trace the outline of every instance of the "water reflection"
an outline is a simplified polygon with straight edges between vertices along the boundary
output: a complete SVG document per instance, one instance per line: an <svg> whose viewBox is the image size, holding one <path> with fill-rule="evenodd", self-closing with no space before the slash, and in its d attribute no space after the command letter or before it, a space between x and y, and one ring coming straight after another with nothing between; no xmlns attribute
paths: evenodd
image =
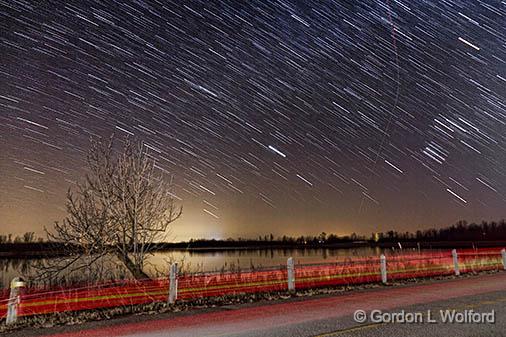
<svg viewBox="0 0 506 337"><path fill-rule="evenodd" d="M157 253L150 259L150 263L159 268L173 262L178 262L195 267L200 271L220 271L228 266L232 266L243 269L255 269L264 267L285 265L288 257L293 257L297 264L326 262L342 260L349 257L372 256L378 256L382 253L380 248L363 247L362 248L344 249L321 248L295 249L284 248L280 249L237 250L215 251L177 251Z"/></svg>
<svg viewBox="0 0 506 337"><path fill-rule="evenodd" d="M167 275L168 267L172 262L179 262L182 272L203 272L247 270L275 266L285 266L288 257L293 257L296 264L342 261L348 258L366 256L379 256L382 252L381 248L362 247L349 249L318 248L296 249L285 248L273 249L260 249L250 250L246 249L226 250L203 250L158 252L149 258L146 267L148 274L157 277ZM33 271L33 265L40 265L41 261L48 264L56 263L56 259L12 259L0 259L0 288L7 287L12 277L30 275ZM118 267L117 263L113 263L114 267Z"/></svg>

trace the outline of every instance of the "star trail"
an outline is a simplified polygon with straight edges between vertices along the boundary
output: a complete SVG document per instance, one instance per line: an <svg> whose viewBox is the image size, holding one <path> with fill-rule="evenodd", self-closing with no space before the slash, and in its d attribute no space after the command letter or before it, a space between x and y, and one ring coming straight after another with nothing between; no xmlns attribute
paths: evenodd
<svg viewBox="0 0 506 337"><path fill-rule="evenodd" d="M32 230L37 232L64 216L65 191L83 177L89 137L126 136L141 138L160 171L174 179L174 199L185 207L183 217L174 224L174 238L247 236L320 233L367 233L389 229L406 230L450 224L459 219L476 220L505 218L506 28L506 2L494 1L128 1L34 1L0 0L0 225L2 231L16 233Z"/></svg>

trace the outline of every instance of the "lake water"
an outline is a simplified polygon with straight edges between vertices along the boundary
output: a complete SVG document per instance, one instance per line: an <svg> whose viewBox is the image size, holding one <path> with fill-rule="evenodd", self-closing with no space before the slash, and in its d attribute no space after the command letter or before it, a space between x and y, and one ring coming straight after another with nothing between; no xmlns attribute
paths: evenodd
<svg viewBox="0 0 506 337"><path fill-rule="evenodd" d="M210 272L214 271L259 268L264 267L285 265L288 258L293 257L295 264L317 263L341 261L347 258L369 256L379 256L383 251L379 248L362 247L349 249L338 248L304 249L277 249L239 250L199 251L181 251L159 252L150 257L146 269L151 274L166 275L170 262L178 262L183 271L198 272ZM0 259L0 287L7 287L12 278L24 273L32 260L26 259Z"/></svg>
<svg viewBox="0 0 506 337"><path fill-rule="evenodd" d="M381 249L365 247L350 249L270 249L248 250L232 250L222 251L206 252L193 251L189 252L185 251L177 251L160 253L156 253L150 260L153 265L159 267L166 265L167 266L172 262L177 262L182 265L191 270L204 271L212 271L227 270L231 268L237 268L246 269L285 265L289 257L293 257L295 264L328 262L333 261L342 260L348 257L368 256L381 255Z"/></svg>

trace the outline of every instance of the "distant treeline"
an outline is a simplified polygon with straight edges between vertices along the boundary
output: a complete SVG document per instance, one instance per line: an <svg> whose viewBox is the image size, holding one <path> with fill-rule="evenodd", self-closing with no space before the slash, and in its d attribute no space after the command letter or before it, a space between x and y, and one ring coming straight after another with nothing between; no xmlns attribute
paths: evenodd
<svg viewBox="0 0 506 337"><path fill-rule="evenodd" d="M259 237L255 239L247 238L239 238L237 239L229 238L225 240L193 239L187 242L183 242L172 244L181 247L185 245L195 248L214 247L244 246L253 245L264 246L281 245L285 246L290 245L309 245L311 246L324 244L328 245L350 243L367 243L371 244L378 243L419 242L440 242L463 241L471 242L490 241L506 241L506 220L488 222L484 221L479 224L460 221L451 226L439 229L434 228L412 232L398 232L393 230L385 232L373 233L369 236L353 233L349 235L340 236L323 232L315 236L297 236L299 237L286 236L274 237L272 234Z"/></svg>
<svg viewBox="0 0 506 337"><path fill-rule="evenodd" d="M401 233L394 231L389 231L385 233L380 233L378 236L379 241L388 242L396 242L401 241L405 242L410 241L428 242L447 241L506 241L506 220L503 219L498 222L493 221L489 222L483 221L479 224L473 223L468 223L465 221L460 221L451 226L438 229L433 228L424 230L419 230L414 233L410 232Z"/></svg>
<svg viewBox="0 0 506 337"><path fill-rule="evenodd" d="M27 232L20 236L13 236L13 234L10 234L0 235L0 244L22 243L32 243L36 241L35 238L36 237L34 232ZM42 237L37 239L38 243L43 241Z"/></svg>
<svg viewBox="0 0 506 337"><path fill-rule="evenodd" d="M454 225L439 229L434 228L412 232L404 232L390 231L379 233L373 233L369 236L354 234L340 236L323 232L315 236L284 236L276 237L272 234L250 238L229 238L224 240L208 239L191 239L185 242L167 243L160 243L154 244L158 250L180 249L193 249L198 250L232 248L269 248L332 247L381 246L386 247L395 245L399 242L411 246L419 244L425 247L430 246L437 246L437 243L448 243L453 246L457 242L468 243L493 242L497 243L506 241L506 220L495 222L468 223L464 221L460 221ZM72 251L78 251L80 247L73 247L57 242L46 242L41 239L36 239L34 233L30 232L20 236L14 237L10 235L0 235L0 256L30 256L36 253L41 256L65 254Z"/></svg>

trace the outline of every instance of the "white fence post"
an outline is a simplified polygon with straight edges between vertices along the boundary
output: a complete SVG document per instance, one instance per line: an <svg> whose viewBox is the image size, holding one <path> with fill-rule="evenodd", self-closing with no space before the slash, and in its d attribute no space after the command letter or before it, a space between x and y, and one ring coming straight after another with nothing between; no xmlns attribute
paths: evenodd
<svg viewBox="0 0 506 337"><path fill-rule="evenodd" d="M381 254L380 257L380 265L381 279L383 284L386 284L387 282L387 271L386 258L384 254Z"/></svg>
<svg viewBox="0 0 506 337"><path fill-rule="evenodd" d="M25 282L21 278L17 277L11 281L10 288L10 294L8 302L8 307L6 321L7 325L16 323L17 321L20 302L20 295L23 290L25 286Z"/></svg>
<svg viewBox="0 0 506 337"><path fill-rule="evenodd" d="M506 270L506 249L503 249L501 250L502 260L504 270Z"/></svg>
<svg viewBox="0 0 506 337"><path fill-rule="evenodd" d="M287 260L287 275L288 281L287 279L288 285L288 291L295 291L295 278L294 261L292 257L289 257Z"/></svg>
<svg viewBox="0 0 506 337"><path fill-rule="evenodd" d="M169 280L169 287L168 304L174 304L177 298L178 280L177 276L178 274L178 267L177 263L173 263L170 267Z"/></svg>
<svg viewBox="0 0 506 337"><path fill-rule="evenodd" d="M454 267L455 275L458 276L460 275L458 259L458 255L456 249L453 249L452 252L453 261Z"/></svg>

